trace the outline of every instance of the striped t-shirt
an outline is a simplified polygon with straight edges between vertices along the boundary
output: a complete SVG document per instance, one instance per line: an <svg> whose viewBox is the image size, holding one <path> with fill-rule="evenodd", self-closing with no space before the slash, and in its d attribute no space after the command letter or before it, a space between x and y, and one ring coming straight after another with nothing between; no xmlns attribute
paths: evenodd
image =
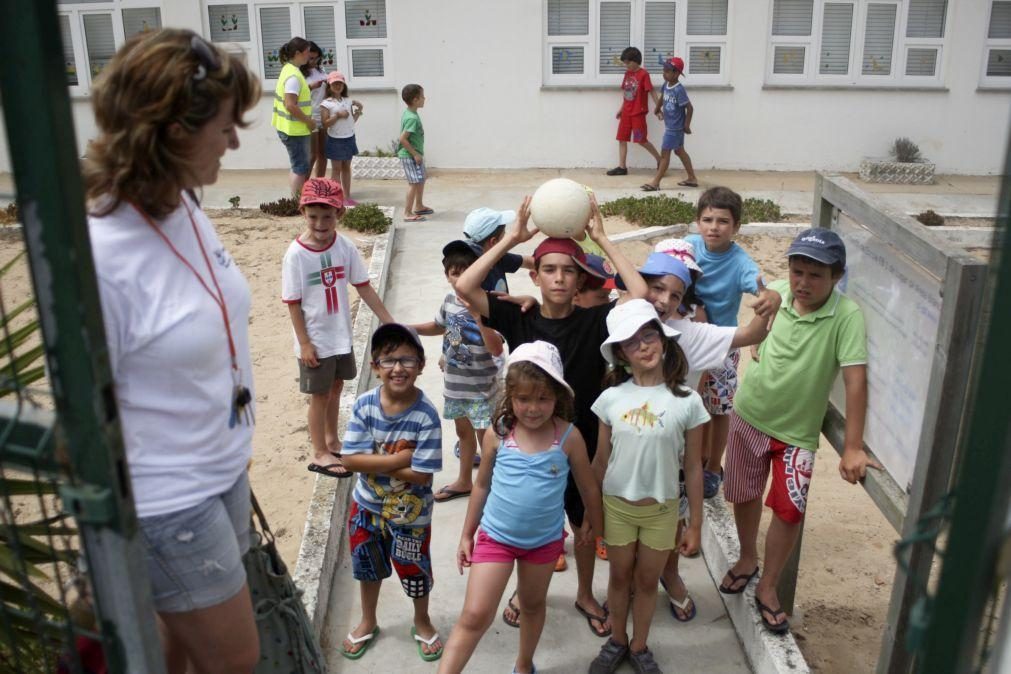
<svg viewBox="0 0 1011 674"><path fill-rule="evenodd" d="M445 357L444 396L450 400L491 400L495 394L498 366L485 346L475 319L454 294L450 293L446 297L435 318L437 324L444 327L443 352Z"/></svg>
<svg viewBox="0 0 1011 674"><path fill-rule="evenodd" d="M435 473L442 469L441 436L441 424L438 412L424 393L419 390L416 402L407 410L396 416L388 416L383 412L380 401L380 386L359 397L354 404L344 437L342 454L390 454L408 450L413 451L411 469L421 473ZM398 526L422 527L430 525L433 498L431 486L402 481L383 474L371 474L359 473L353 496L357 504Z"/></svg>

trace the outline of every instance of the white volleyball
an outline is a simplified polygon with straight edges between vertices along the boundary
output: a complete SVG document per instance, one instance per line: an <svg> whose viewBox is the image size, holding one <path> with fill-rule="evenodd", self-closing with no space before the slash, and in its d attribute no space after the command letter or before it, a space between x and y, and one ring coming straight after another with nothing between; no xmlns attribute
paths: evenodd
<svg viewBox="0 0 1011 674"><path fill-rule="evenodd" d="M538 229L547 236L558 238L570 238L585 230L590 214L590 200L586 188L578 182L565 178L557 178L545 182L535 191L530 204L531 216Z"/></svg>

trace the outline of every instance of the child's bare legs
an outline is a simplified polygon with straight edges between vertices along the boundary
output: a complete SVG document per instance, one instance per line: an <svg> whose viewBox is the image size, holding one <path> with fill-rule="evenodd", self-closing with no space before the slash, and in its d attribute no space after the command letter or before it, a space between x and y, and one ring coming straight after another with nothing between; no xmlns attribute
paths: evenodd
<svg viewBox="0 0 1011 674"><path fill-rule="evenodd" d="M352 161L350 160L339 162L340 166L340 182L343 188L345 199L349 199L351 195L352 165Z"/></svg>
<svg viewBox="0 0 1011 674"><path fill-rule="evenodd" d="M472 488L472 477L474 457L484 437L485 429L475 429L468 417L461 417L454 420L457 436L459 441L460 457L458 476L456 481L446 486L448 490L469 492Z"/></svg>
<svg viewBox="0 0 1011 674"><path fill-rule="evenodd" d="M679 572L679 554L677 546L668 556L660 577L667 589L668 598L680 602L684 601L688 595L688 591ZM684 610L674 605L673 609L681 618L686 620L691 612L691 607L689 603ZM680 544L684 528L684 521L678 521L677 543Z"/></svg>
<svg viewBox="0 0 1011 674"><path fill-rule="evenodd" d="M423 181L418 185L417 200L417 204L414 210L425 210L430 208L423 204L423 196L425 185L427 181Z"/></svg>
<svg viewBox="0 0 1011 674"><path fill-rule="evenodd" d="M774 514L766 536L764 563L764 568L756 588L756 598L772 610L779 610L780 604L776 590L781 573L791 553L799 535L800 529L799 525L789 523ZM778 624L783 621L783 616L773 616L770 612L765 612L765 617L770 623Z"/></svg>
<svg viewBox="0 0 1011 674"><path fill-rule="evenodd" d="M654 145L647 140L637 143L649 152L649 153L659 165L659 163L661 160L661 156Z"/></svg>
<svg viewBox="0 0 1011 674"><path fill-rule="evenodd" d="M698 182L696 174L695 175L690 157L683 146L673 151L681 161L687 174L686 182Z"/></svg>
<svg viewBox="0 0 1011 674"><path fill-rule="evenodd" d="M405 219L415 217L414 212L420 209L420 202L421 204L420 194L424 183L418 183L416 184L409 184L409 187L406 198L404 214Z"/></svg>
<svg viewBox="0 0 1011 674"><path fill-rule="evenodd" d="M623 168L627 168L627 141L619 141L619 160L618 167Z"/></svg>
<svg viewBox="0 0 1011 674"><path fill-rule="evenodd" d="M611 639L621 645L628 645L629 641L627 630L627 619L630 607L630 593L632 585L638 543L635 542L621 546L608 545L609 579L607 594L607 600L612 632Z"/></svg>
<svg viewBox="0 0 1011 674"><path fill-rule="evenodd" d="M663 150L660 157L660 162L654 177L648 184L655 188L659 189L662 178L666 173L669 167L671 150Z"/></svg>
<svg viewBox="0 0 1011 674"><path fill-rule="evenodd" d="M533 657L544 626L546 614L546 596L553 573L555 561L544 564L535 564L519 561L517 572L517 592L520 605L520 636L519 651L513 670L518 673L529 673L533 671Z"/></svg>
<svg viewBox="0 0 1011 674"><path fill-rule="evenodd" d="M708 455L708 460L704 459L704 465L706 469L712 472L719 473L720 471L729 431L730 420L729 415L722 415L714 414L711 417L708 433L709 447L708 452L703 452Z"/></svg>
<svg viewBox="0 0 1011 674"><path fill-rule="evenodd" d="M317 177L324 177L326 173L326 166L325 145L327 134L321 130L314 133L310 134L311 142L310 174L314 174Z"/></svg>
<svg viewBox="0 0 1011 674"><path fill-rule="evenodd" d="M414 609L414 623L416 634L425 639L429 639L438 632L431 621L430 616L428 611L430 595L425 595L424 597L413 599ZM426 655L437 652L443 645L440 639L435 641L430 645L424 643L420 643L422 650Z"/></svg>
<svg viewBox="0 0 1011 674"><path fill-rule="evenodd" d="M340 401L342 390L344 385L344 381L338 378L334 382L329 393L329 397L325 412L325 439L327 450L330 454L335 454L340 453L342 445L339 434L338 428Z"/></svg>
<svg viewBox="0 0 1011 674"><path fill-rule="evenodd" d="M371 633L377 625L377 619L376 612L382 581L359 581L362 610L362 617L360 623L350 632L354 637L359 638ZM367 641L352 643L349 639L345 639L343 643L344 650L353 654L358 652L367 645Z"/></svg>
<svg viewBox="0 0 1011 674"><path fill-rule="evenodd" d="M313 460L316 464L325 466L334 463L333 457L329 454L327 433L326 429L328 420L329 404L331 392L310 394L310 399L308 413L308 426L313 452Z"/></svg>
<svg viewBox="0 0 1011 674"><path fill-rule="evenodd" d="M481 638L493 621L500 601L513 568L512 563L478 563L470 567L466 593L463 608L446 644L438 669L439 674L456 674L463 670Z"/></svg>
<svg viewBox="0 0 1011 674"><path fill-rule="evenodd" d="M609 546L610 579L608 590L609 609L611 614L612 632L611 638L618 644L628 645L631 651L640 652L646 648L649 631L656 604L657 584L670 551L654 549L640 543L634 543L616 547ZM629 611L629 596L631 591L635 591L631 603L633 635L629 640L627 630L627 618ZM617 559L618 567L614 567Z"/></svg>
<svg viewBox="0 0 1011 674"><path fill-rule="evenodd" d="M735 522L740 544L740 556L738 560L729 570L739 577L737 581L732 581L729 575L725 576L722 582L722 586L728 589L737 590L745 586L750 579L746 580L755 570L758 566L757 539L762 511L762 501L760 497L749 501L733 504Z"/></svg>

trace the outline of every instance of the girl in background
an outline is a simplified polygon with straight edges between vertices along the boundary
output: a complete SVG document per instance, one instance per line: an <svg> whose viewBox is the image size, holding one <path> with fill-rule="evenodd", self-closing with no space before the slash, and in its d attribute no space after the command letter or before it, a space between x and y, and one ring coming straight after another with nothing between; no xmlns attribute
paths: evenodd
<svg viewBox="0 0 1011 674"><path fill-rule="evenodd" d="M319 46L314 42L310 41L309 61L300 68L311 93L311 117L317 124L310 137L310 176L323 177L326 171L325 142L325 135L320 132L320 105L327 95L327 73L321 66L322 52Z"/></svg>
<svg viewBox="0 0 1011 674"><path fill-rule="evenodd" d="M328 96L321 104L321 115L322 125L326 132L326 148L323 164L327 158L332 161L331 179L342 183L346 206L354 206L358 203L350 198L352 174L351 170L352 158L359 153L356 142L354 124L362 114L363 106L359 101L351 100L344 75L337 70L327 76Z"/></svg>
<svg viewBox="0 0 1011 674"><path fill-rule="evenodd" d="M497 433L485 433L480 468L474 483L457 555L458 569L471 568L463 609L448 641L439 668L440 674L461 672L492 621L516 561L518 569L518 590L521 608L519 653L514 665L514 673L536 673L533 656L544 625L547 590L564 541L563 497L570 469L586 507L587 516L576 544L589 545L594 540L590 525L599 531L602 526L600 499L581 434L572 426L574 399L572 389L563 379L561 358L556 348L547 342L537 341L517 346L507 361L504 394L492 423Z"/></svg>

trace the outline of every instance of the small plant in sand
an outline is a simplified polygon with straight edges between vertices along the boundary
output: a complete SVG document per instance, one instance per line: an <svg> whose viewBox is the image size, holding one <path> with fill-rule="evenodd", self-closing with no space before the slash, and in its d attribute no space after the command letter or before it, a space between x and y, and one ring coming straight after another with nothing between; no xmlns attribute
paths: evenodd
<svg viewBox="0 0 1011 674"><path fill-rule="evenodd" d="M632 223L641 226L653 226L692 223L695 219L695 205L679 198L663 195L638 198L632 197L623 197L606 203L601 206L601 213L605 216L620 216Z"/></svg>
<svg viewBox="0 0 1011 674"><path fill-rule="evenodd" d="M0 213L0 224L12 224L18 222L18 211L16 202L10 202Z"/></svg>
<svg viewBox="0 0 1011 674"><path fill-rule="evenodd" d="M774 222L779 222L782 217L781 209L778 204L770 200L766 200L754 198L743 199L741 223L761 222L765 223Z"/></svg>
<svg viewBox="0 0 1011 674"><path fill-rule="evenodd" d="M233 209L238 209L240 205L240 196L236 195L228 199L228 200L231 205Z"/></svg>
<svg viewBox="0 0 1011 674"><path fill-rule="evenodd" d="M293 197L283 197L273 202L260 203L260 210L267 214L284 217L289 217L299 215L299 196Z"/></svg>
<svg viewBox="0 0 1011 674"><path fill-rule="evenodd" d="M384 214L377 204L371 203L361 203L347 211L341 221L342 226L357 231L368 233L384 233L389 230L392 220Z"/></svg>
<svg viewBox="0 0 1011 674"><path fill-rule="evenodd" d="M923 161L918 145L909 139L904 137L900 137L895 140L889 151L895 161L905 163L915 163Z"/></svg>
<svg viewBox="0 0 1011 674"><path fill-rule="evenodd" d="M930 227L938 227L943 226L945 221L944 217L932 210L927 210L920 213L915 218L924 225Z"/></svg>

